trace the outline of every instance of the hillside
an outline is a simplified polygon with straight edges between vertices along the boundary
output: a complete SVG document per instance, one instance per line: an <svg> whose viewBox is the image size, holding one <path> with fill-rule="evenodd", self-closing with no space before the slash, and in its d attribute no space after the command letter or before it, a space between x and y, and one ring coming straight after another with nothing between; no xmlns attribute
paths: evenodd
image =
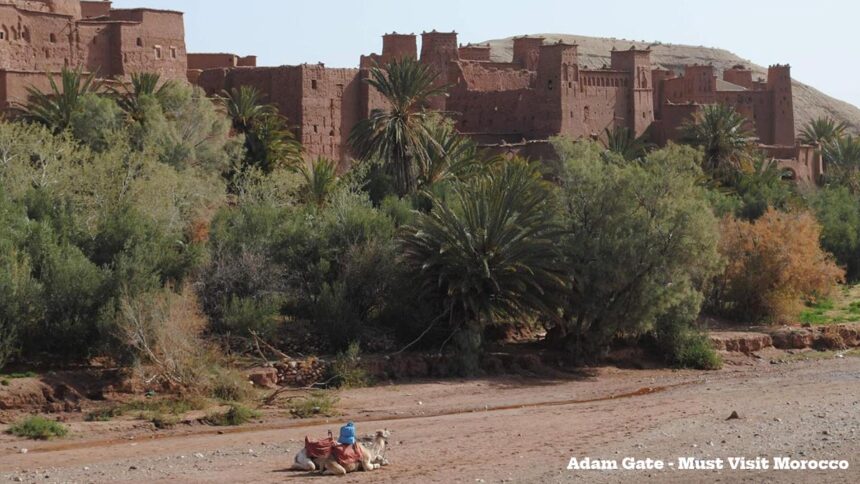
<svg viewBox="0 0 860 484"><path fill-rule="evenodd" d="M683 65L696 63L703 64L711 63L720 71L737 64L745 65L761 76L766 77L767 68L756 65L726 50L685 45L637 42L628 40L603 38L558 34L533 34L545 37L547 42L555 42L561 40L567 43L578 43L580 62L588 68L599 68L610 62L610 52L613 47L617 49L628 49L632 45L642 48L650 47L652 51L652 61L657 66L678 71L682 69ZM860 132L860 108L829 96L808 85L794 81L794 102L796 126L798 130L810 120L824 116L829 116L848 123L852 131ZM492 46L492 57L494 61L510 62L512 58L512 38L487 41ZM791 59L774 59L774 62L785 62Z"/></svg>

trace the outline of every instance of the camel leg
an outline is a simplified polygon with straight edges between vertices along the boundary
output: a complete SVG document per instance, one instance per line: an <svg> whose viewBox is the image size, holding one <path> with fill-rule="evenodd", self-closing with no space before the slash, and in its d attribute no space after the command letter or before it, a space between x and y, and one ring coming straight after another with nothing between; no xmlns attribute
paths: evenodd
<svg viewBox="0 0 860 484"><path fill-rule="evenodd" d="M374 464L370 458L368 458L361 461L361 467L362 471L372 471L377 469L380 467L378 464Z"/></svg>
<svg viewBox="0 0 860 484"><path fill-rule="evenodd" d="M325 467L323 471L324 474L330 474L335 475L342 476L347 474L347 470L342 466L338 463L332 460L325 463Z"/></svg>
<svg viewBox="0 0 860 484"><path fill-rule="evenodd" d="M303 449L296 455L293 466L292 468L296 470L307 471L311 472L316 470L316 466L312 459L308 458L306 451Z"/></svg>

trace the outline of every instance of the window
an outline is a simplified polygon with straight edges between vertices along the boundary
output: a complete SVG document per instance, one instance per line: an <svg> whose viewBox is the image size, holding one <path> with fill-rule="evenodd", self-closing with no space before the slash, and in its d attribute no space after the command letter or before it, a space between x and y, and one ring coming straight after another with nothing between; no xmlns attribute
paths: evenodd
<svg viewBox="0 0 860 484"><path fill-rule="evenodd" d="M50 42L52 43L56 43L57 41L56 34L52 33L50 35Z"/></svg>
<svg viewBox="0 0 860 484"><path fill-rule="evenodd" d="M312 80L311 83L311 88L315 90L317 89L318 85L317 80Z"/></svg>
<svg viewBox="0 0 860 484"><path fill-rule="evenodd" d="M161 58L162 60L162 50L161 46L155 46L154 49L155 58L160 60Z"/></svg>
<svg viewBox="0 0 860 484"><path fill-rule="evenodd" d="M0 31L0 40L6 40L6 35L5 31Z"/></svg>
<svg viewBox="0 0 860 484"><path fill-rule="evenodd" d="M173 59L177 59L178 56L177 49L176 47L171 47L171 56Z"/></svg>
<svg viewBox="0 0 860 484"><path fill-rule="evenodd" d="M140 37L138 37L136 41L136 45L139 47L143 47L144 46L143 39Z"/></svg>
<svg viewBox="0 0 860 484"><path fill-rule="evenodd" d="M549 90L553 90L553 81L551 78L549 81L548 79L547 88Z"/></svg>
<svg viewBox="0 0 860 484"><path fill-rule="evenodd" d="M313 125L313 129L314 133L318 133L318 125Z"/></svg>

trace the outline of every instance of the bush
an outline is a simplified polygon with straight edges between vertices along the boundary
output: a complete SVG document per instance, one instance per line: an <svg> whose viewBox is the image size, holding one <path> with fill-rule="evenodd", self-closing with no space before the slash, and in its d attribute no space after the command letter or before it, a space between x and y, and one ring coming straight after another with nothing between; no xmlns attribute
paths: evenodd
<svg viewBox="0 0 860 484"><path fill-rule="evenodd" d="M142 372L149 373L147 380L157 379L193 391L205 388L210 370L218 364L214 361L214 351L201 337L207 321L200 313L190 289L181 294L164 290L135 296L125 295L121 296L120 309L114 316L117 332L116 336L124 353L131 356Z"/></svg>
<svg viewBox="0 0 860 484"><path fill-rule="evenodd" d="M829 186L815 192L810 196L810 205L821 227L821 244L823 248L834 255L838 263L845 268L848 280L855 281L860 277L860 200L845 187Z"/></svg>
<svg viewBox="0 0 860 484"><path fill-rule="evenodd" d="M339 400L336 396L327 391L313 391L308 395L290 403L289 410L292 415L298 418L309 418L320 415L330 417L337 415L336 405Z"/></svg>
<svg viewBox="0 0 860 484"><path fill-rule="evenodd" d="M657 346L666 362L682 368L690 368L704 370L716 370L722 368L722 360L715 350L706 333L696 326L695 321L701 306L701 293L697 297L687 298L680 304L674 307L658 318L655 325L654 334Z"/></svg>
<svg viewBox="0 0 860 484"><path fill-rule="evenodd" d="M616 335L639 335L654 329L656 321L681 307L685 308L683 324L690 325L697 316L705 285L719 270L717 221L711 211L705 190L698 185L702 175L697 161L700 155L693 149L675 146L650 153L642 164L608 164L601 155L602 149L595 143L558 140L554 143L562 161L558 176L561 181L561 215L566 233L561 242L569 276L573 283L566 312L567 324L553 332L556 341L580 355L591 356L605 350Z"/></svg>
<svg viewBox="0 0 860 484"><path fill-rule="evenodd" d="M712 308L718 312L734 318L746 321L787 322L798 316L805 302L827 297L844 276L844 271L837 267L832 258L820 246L821 227L809 212L783 213L771 209L755 222L747 222L729 218L723 219L720 251L727 263L724 273L717 278L711 301Z"/></svg>
<svg viewBox="0 0 860 484"><path fill-rule="evenodd" d="M256 411L240 405L233 405L225 412L211 414L204 419L205 423L214 426L237 426L245 424L254 419L259 418L260 414Z"/></svg>
<svg viewBox="0 0 860 484"><path fill-rule="evenodd" d="M204 270L198 292L206 312L212 320L211 330L216 334L232 333L236 326L248 327L254 317L258 321L271 321L270 315L277 303L288 318L310 320L335 350L343 349L361 335L363 326L376 322L391 282L389 275L394 264L393 246L394 224L391 218L372 206L366 196L348 187L342 187L333 193L323 206L290 207L257 203L221 210L215 218L211 229L212 260ZM276 328L272 327L268 334L272 335Z"/></svg>
<svg viewBox="0 0 860 484"><path fill-rule="evenodd" d="M359 344L354 342L350 344L346 351L339 354L332 363L330 369L332 385L341 388L347 389L364 387L369 384L369 378L365 369L361 367L360 354L360 348Z"/></svg>
<svg viewBox="0 0 860 484"><path fill-rule="evenodd" d="M221 368L214 368L208 384L208 392L210 396L221 401L228 402L243 402L250 401L255 395L253 388L249 383L246 377L238 371Z"/></svg>
<svg viewBox="0 0 860 484"><path fill-rule="evenodd" d="M20 351L21 358L40 358L47 354L58 360L74 361L105 353L122 355L113 318L120 309L122 296L135 297L172 285L178 289L202 259L204 245L195 228L206 224L208 205L222 202L224 187L216 174L206 174L191 166L180 171L160 163L150 151L135 151L123 133L111 131L109 141L98 154L78 144L64 134L56 136L47 131L14 123L0 123L0 151L4 154L0 169L0 222L5 230L0 233L0 334Z"/></svg>
<svg viewBox="0 0 860 484"><path fill-rule="evenodd" d="M10 426L6 433L16 436L36 440L49 440L53 438L59 438L68 435L68 428L58 422L47 419L41 416L31 416Z"/></svg>

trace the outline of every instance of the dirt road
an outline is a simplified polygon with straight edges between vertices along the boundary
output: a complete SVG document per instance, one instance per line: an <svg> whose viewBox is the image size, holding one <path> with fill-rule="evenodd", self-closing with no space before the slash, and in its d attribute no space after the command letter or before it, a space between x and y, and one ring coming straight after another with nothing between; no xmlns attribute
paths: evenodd
<svg viewBox="0 0 860 484"><path fill-rule="evenodd" d="M31 443L4 436L0 443L0 482L98 482L121 481L148 482L487 482L860 482L860 357L775 365L765 361L712 373L659 370L620 370L608 367L565 380L499 379L384 386L342 393L340 409L356 421L361 433L385 427L393 431L389 455L392 465L374 473L358 473L340 479L287 471L304 435L323 436L328 429L336 430L342 420L305 422L271 416L261 424L219 434L217 429L200 426L163 433L118 428L112 423L73 423L74 438L63 442ZM572 456L621 461L626 457L677 462L678 457L719 458L760 456L805 459L847 459L851 468L839 471L636 470L598 471L566 470ZM741 419L725 420L735 410Z"/></svg>

